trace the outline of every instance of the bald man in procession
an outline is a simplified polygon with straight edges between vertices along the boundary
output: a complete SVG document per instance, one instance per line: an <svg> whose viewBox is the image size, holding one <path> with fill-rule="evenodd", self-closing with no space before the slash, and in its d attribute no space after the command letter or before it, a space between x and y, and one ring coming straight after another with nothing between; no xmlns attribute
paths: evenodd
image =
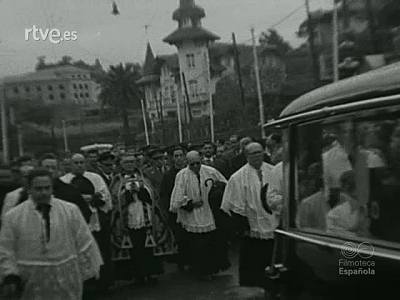
<svg viewBox="0 0 400 300"><path fill-rule="evenodd" d="M225 190L222 202L221 209L225 212L231 215L233 221L241 225L237 227L242 231L243 235L240 248L239 269L239 283L243 286L255 286L264 287L265 268L271 263L273 244L274 231L278 225L279 219L279 210L282 203L277 203L276 198L268 199L267 194L269 185L273 182L272 173L273 166L263 161L264 155L264 150L261 144L252 142L245 147L244 155L246 155L247 163L235 173L231 177Z"/></svg>
<svg viewBox="0 0 400 300"><path fill-rule="evenodd" d="M112 285L113 281L110 240L111 238L111 224L110 217L112 206L112 201L110 193L106 183L100 175L92 172L87 171L87 162L85 158L82 154L77 153L72 156L72 172L67 174L60 178L65 183L73 185L81 194L83 198L89 205L91 212L89 227L99 246L104 262L104 264L100 271L100 278L96 284L96 290L100 292L107 292Z"/></svg>
<svg viewBox="0 0 400 300"><path fill-rule="evenodd" d="M200 280L212 280L212 274L217 273L221 268L218 261L215 260L214 250L216 229L215 220L209 203L208 194L212 185L206 185L206 181L209 179L226 183L225 177L218 171L212 167L201 164L201 155L196 151L192 151L187 154L188 166L177 173L175 184L171 197L170 211L177 214L177 222L183 227L189 246L188 252L190 257L189 262L193 270Z"/></svg>

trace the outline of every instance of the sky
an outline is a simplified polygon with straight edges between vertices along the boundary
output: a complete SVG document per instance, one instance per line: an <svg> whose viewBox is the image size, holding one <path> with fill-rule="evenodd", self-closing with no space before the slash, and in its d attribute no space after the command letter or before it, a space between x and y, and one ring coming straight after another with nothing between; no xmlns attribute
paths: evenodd
<svg viewBox="0 0 400 300"><path fill-rule="evenodd" d="M81 59L91 64L98 57L104 67L121 62L134 62L143 63L146 45L149 40L155 54L167 54L175 52L175 48L162 42L161 40L177 28L177 23L172 20L172 13L178 6L178 0L116 0L121 15L115 16L111 14L113 0L0 0L0 77L33 71L38 56L46 56L46 61L55 62L65 55L69 55L75 60ZM298 26L306 17L304 0L196 0L196 4L204 8L207 16L203 21L204 27L220 36L222 42L231 42L231 34L235 31L238 43L251 43L250 27L254 26L257 35L279 22L275 29L295 47L304 42L296 37ZM57 29L62 33L76 31L77 40L63 41L57 44L52 43L48 40L34 41L31 35L29 40L25 40L25 31L34 25L45 33L46 29ZM332 0L310 0L311 9L330 8ZM283 19L293 12L292 16Z"/></svg>

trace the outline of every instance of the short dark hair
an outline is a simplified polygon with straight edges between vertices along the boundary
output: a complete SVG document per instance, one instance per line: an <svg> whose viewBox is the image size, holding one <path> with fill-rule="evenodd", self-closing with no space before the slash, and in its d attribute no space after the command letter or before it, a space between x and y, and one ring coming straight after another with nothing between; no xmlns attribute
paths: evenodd
<svg viewBox="0 0 400 300"><path fill-rule="evenodd" d="M215 153L216 150L216 146L213 142L209 141L205 141L202 146L203 147L207 145L210 145L213 149Z"/></svg>
<svg viewBox="0 0 400 300"><path fill-rule="evenodd" d="M58 160L58 157L53 153L47 153L43 155L40 159L40 163L41 163L45 160L47 159Z"/></svg>
<svg viewBox="0 0 400 300"><path fill-rule="evenodd" d="M100 154L98 158L98 161L101 162L108 160L115 160L115 155L110 152L103 152L105 153Z"/></svg>
<svg viewBox="0 0 400 300"><path fill-rule="evenodd" d="M51 173L47 170L43 168L37 168L31 171L30 171L26 178L27 178L27 183L29 187L30 187L34 179L38 177L49 177L51 180L52 176Z"/></svg>
<svg viewBox="0 0 400 300"><path fill-rule="evenodd" d="M24 155L20 157L19 157L16 162L20 165L25 162L32 160L33 160L33 157L32 157L28 155Z"/></svg>
<svg viewBox="0 0 400 300"><path fill-rule="evenodd" d="M85 153L88 154L97 154L98 156L99 152L97 149L92 149L90 150L89 150Z"/></svg>
<svg viewBox="0 0 400 300"><path fill-rule="evenodd" d="M271 133L270 139L276 142L277 144L281 144L282 142L282 136L280 134L274 133L272 135Z"/></svg>
<svg viewBox="0 0 400 300"><path fill-rule="evenodd" d="M171 155L173 155L175 151L183 151L181 152L185 153L187 152L185 148L179 145L174 147L173 147L170 152Z"/></svg>

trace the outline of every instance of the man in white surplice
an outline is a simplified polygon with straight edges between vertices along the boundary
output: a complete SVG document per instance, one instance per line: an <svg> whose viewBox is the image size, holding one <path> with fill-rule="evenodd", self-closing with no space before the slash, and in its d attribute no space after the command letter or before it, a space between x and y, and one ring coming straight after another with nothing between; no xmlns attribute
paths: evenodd
<svg viewBox="0 0 400 300"><path fill-rule="evenodd" d="M0 276L8 297L19 295L22 299L69 299L74 300L82 298L83 280L98 276L102 259L97 245L79 209L76 205L63 201L52 196L52 180L49 171L39 169L32 171L28 178L28 189L29 199L12 209L5 216L0 235Z"/></svg>
<svg viewBox="0 0 400 300"><path fill-rule="evenodd" d="M264 149L259 143L251 143L245 147L245 153L248 163L231 176L224 193L221 209L232 216L235 222L243 224L242 229L245 233L241 243L239 265L239 283L243 286L264 286L264 281L265 269L271 262L273 247L273 233L278 225L278 218L276 213L274 212L273 207L279 207L279 203L272 202L267 199L267 192L269 185L273 184L272 173L273 166L263 162Z"/></svg>
<svg viewBox="0 0 400 300"><path fill-rule="evenodd" d="M209 202L208 195L212 185L206 185L206 181L209 179L226 183L226 179L220 172L213 168L202 164L200 154L196 151L192 151L187 154L188 166L176 174L175 185L171 197L170 211L177 214L177 222L181 224L185 231L187 236L189 248L190 263L198 276L204 279L210 279L210 275L218 271L219 267L217 261L213 261L213 251L212 246L214 243L216 225Z"/></svg>

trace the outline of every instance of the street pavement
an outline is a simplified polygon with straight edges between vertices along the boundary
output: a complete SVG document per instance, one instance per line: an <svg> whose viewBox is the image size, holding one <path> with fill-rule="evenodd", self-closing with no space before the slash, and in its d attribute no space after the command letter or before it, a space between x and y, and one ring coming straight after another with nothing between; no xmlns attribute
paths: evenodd
<svg viewBox="0 0 400 300"><path fill-rule="evenodd" d="M183 272L178 272L176 265L170 264L165 264L166 273L159 277L159 283L154 286L138 287L122 283L109 295L98 298L98 300L108 299L115 300L123 300L127 299L142 300L192 300L206 300L219 299L224 300L233 299L227 293L238 284L238 261L237 248L231 254L231 261L232 265L230 269L215 276L214 280L208 282L200 281L187 271Z"/></svg>

